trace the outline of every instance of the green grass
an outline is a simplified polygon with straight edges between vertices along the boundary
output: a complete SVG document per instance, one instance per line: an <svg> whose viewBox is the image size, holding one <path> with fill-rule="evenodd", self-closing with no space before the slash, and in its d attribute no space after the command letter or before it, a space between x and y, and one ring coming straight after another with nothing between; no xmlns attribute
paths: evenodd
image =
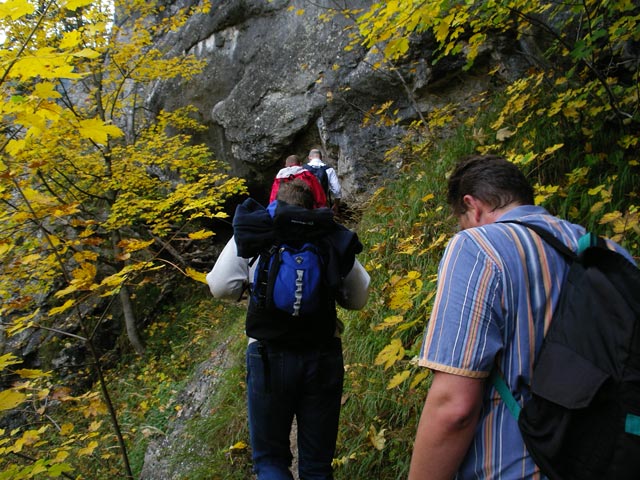
<svg viewBox="0 0 640 480"><path fill-rule="evenodd" d="M119 368L109 372L109 382L111 393L119 415L119 420L126 437L130 463L136 479L142 470L145 453L151 441L158 441L167 435L184 408L180 394L204 362L211 360L214 354L224 356L228 367L221 371L209 371L199 374L218 376L214 396L206 400L206 410L188 421L176 445L170 452L169 467L177 472L188 472L186 477L192 480L219 478L248 478L249 464L246 450L230 453L229 447L241 441L248 443L244 396L244 349L247 341L244 332L244 308L240 305L220 302L212 299L206 286L200 285L195 289L191 283L176 293L177 302L166 306L146 332L147 351L144 358L134 357L123 359ZM119 459L113 456L110 468L91 468L91 479L112 478ZM212 476L212 472L222 472L220 477ZM191 466L184 470L184 464Z"/></svg>

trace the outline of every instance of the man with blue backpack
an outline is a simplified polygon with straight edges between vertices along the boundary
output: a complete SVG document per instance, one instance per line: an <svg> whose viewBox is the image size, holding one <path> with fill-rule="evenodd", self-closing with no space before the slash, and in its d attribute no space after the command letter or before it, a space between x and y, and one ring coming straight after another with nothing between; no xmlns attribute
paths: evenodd
<svg viewBox="0 0 640 480"><path fill-rule="evenodd" d="M629 253L618 245L586 233L584 228L549 214L544 208L534 205L533 187L513 163L494 155L476 155L460 159L448 181L448 201L462 229L449 241L440 264L435 301L417 362L434 372L417 430L409 474L409 480L469 479L634 480L640 475L640 299L640 273Z"/></svg>
<svg viewBox="0 0 640 480"><path fill-rule="evenodd" d="M280 185L277 197L266 209L250 198L237 207L233 222L235 235L226 245L206 279L214 297L239 300L248 285L250 293L245 332L249 338L247 350L247 391L249 426L254 470L260 480L292 480L290 438L293 419L297 421L298 465L300 478L307 480L328 480L333 478L332 467L337 436L344 372L340 334L344 328L337 315L336 304L348 309L360 309L366 304L370 277L355 257L363 248L356 234L335 222L329 208L313 209L313 196L307 184L298 178Z"/></svg>

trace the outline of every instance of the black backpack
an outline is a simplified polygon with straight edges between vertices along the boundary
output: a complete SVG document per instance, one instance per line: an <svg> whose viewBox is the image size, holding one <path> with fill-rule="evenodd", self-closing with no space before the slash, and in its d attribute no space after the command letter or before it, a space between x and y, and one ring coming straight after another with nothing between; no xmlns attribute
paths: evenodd
<svg viewBox="0 0 640 480"><path fill-rule="evenodd" d="M544 228L523 222L511 221L528 227L569 260L570 266L552 322L534 365L530 397L521 410L500 373L492 372L492 381L515 417L529 452L543 473L551 480L635 480L640 478L640 270L620 254L607 248L603 240L589 234L581 239L581 245L588 239L586 247L576 254Z"/></svg>
<svg viewBox="0 0 640 480"><path fill-rule="evenodd" d="M327 171L330 167L327 165L317 166L306 164L302 167L311 172L315 175L322 187L324 191L328 202L330 198L329 181Z"/></svg>

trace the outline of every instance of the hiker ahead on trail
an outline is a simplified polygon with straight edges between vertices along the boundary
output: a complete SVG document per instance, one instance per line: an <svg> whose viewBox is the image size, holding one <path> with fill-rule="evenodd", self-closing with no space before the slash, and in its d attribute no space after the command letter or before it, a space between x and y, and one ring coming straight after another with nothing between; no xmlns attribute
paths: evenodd
<svg viewBox="0 0 640 480"><path fill-rule="evenodd" d="M249 284L249 302L246 320L246 333L249 339L246 356L247 366L247 394L250 438L254 470L260 480L291 479L290 433L295 415L298 431L298 466L300 479L333 479L332 463L335 453L344 376L341 334L343 327L335 305L352 310L363 308L367 300L370 277L355 256L363 249L357 234L336 223L329 208L312 209L314 201L309 187L301 178L280 184L277 200L265 208L250 198L237 207L233 222L234 236L227 244L207 277L207 282L214 297L238 300Z"/></svg>
<svg viewBox="0 0 640 480"><path fill-rule="evenodd" d="M340 183L336 172L334 168L326 164L322 160L322 154L320 150L314 148L309 153L307 162L304 167L313 173L318 179L324 190L327 197L328 204L337 214L340 204L342 195Z"/></svg>
<svg viewBox="0 0 640 480"><path fill-rule="evenodd" d="M314 198L314 203L313 208L328 207L325 190L320 183L317 177L310 171L302 166L302 163L297 155L289 155L285 161L285 167L279 170L273 182L269 200L270 203L276 200L279 189L282 184L297 178L302 180L309 185Z"/></svg>
<svg viewBox="0 0 640 480"><path fill-rule="evenodd" d="M504 222L517 220L543 229L573 252L578 252L580 240L585 234L584 228L553 216L540 206L535 206L532 186L515 165L501 157L477 155L459 160L448 182L448 201L462 229L449 240L439 267L436 295L417 364L434 372L417 430L409 476L410 480L458 479L511 480L544 478L526 446L517 420L510 410L513 405L503 400L496 386L487 380L494 371L503 379L515 402L521 407L532 399L531 380L535 384L534 365L539 357L547 329L553 329L564 282L571 264L554 247L527 226ZM559 378L541 378L557 390L563 387L567 393L585 393L582 382L593 380L593 376L572 374ZM631 256L614 242L607 242L609 249L619 251L621 262L633 269ZM604 435L601 447L584 461L595 459L609 447ZM572 366L560 361L551 366L557 371ZM631 425L627 442L640 442L631 436L639 430ZM600 434L608 433L619 425L607 425ZM640 410L635 403L635 414L629 417L640 420ZM553 429L549 434L550 444L558 440ZM562 447L574 448L575 441L566 441ZM565 478L586 478L579 475Z"/></svg>

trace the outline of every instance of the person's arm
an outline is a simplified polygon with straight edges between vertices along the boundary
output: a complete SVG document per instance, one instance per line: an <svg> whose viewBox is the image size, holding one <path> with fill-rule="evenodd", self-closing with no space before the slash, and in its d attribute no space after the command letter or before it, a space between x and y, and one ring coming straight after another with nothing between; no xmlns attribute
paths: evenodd
<svg viewBox="0 0 640 480"><path fill-rule="evenodd" d="M228 242L219 256L212 270L207 274L206 279L212 294L215 298L234 300L238 300L246 285L249 280L249 260L238 256L236 244L233 236Z"/></svg>
<svg viewBox="0 0 640 480"><path fill-rule="evenodd" d="M270 192L269 203L273 202L276 199L278 190L279 190L279 184L280 182L278 178L276 177L272 183L272 187Z"/></svg>
<svg viewBox="0 0 640 480"><path fill-rule="evenodd" d="M466 454L475 433L479 417L485 380L460 376L436 371L425 402L418 427L410 467L409 480L449 480L453 478Z"/></svg>
<svg viewBox="0 0 640 480"><path fill-rule="evenodd" d="M364 307L367 301L370 281L370 276L364 267L356 259L352 268L345 278L337 296L337 302L341 307L352 310L358 310Z"/></svg>
<svg viewBox="0 0 640 480"><path fill-rule="evenodd" d="M327 174L329 185L329 189L331 192L332 199L337 203L340 203L341 195L342 197L340 183L336 172L334 168L328 168L326 172Z"/></svg>

